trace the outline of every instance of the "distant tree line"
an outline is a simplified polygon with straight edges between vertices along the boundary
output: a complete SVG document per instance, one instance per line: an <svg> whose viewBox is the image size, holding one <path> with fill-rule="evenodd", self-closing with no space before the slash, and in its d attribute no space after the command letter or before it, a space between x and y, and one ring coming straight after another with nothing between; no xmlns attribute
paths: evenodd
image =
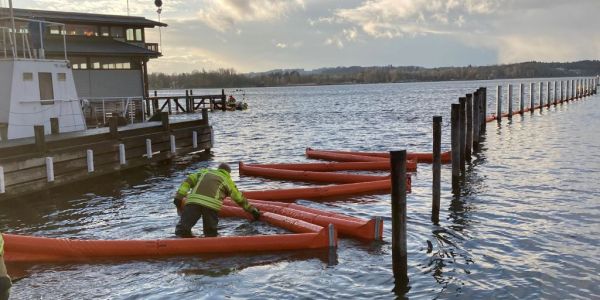
<svg viewBox="0 0 600 300"><path fill-rule="evenodd" d="M267 86L309 85L380 83L388 83L418 81L480 80L510 78L560 77L581 76L594 76L600 74L600 60L591 60L566 63L556 63L528 62L504 65L430 68L407 66L360 67L356 66L349 67L324 68L311 71L297 70L277 70L260 73L239 74L233 69L220 69L212 71L194 71L190 73L173 74L153 73L149 75L149 85L151 89L186 88L221 88Z"/></svg>

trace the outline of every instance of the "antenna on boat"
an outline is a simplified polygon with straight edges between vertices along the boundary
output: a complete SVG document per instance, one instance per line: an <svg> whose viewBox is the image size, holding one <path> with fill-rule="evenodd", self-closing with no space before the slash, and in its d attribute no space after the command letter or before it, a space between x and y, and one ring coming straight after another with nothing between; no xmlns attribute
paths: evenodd
<svg viewBox="0 0 600 300"><path fill-rule="evenodd" d="M158 20L159 24L160 22L160 15L162 11L162 0L155 0L154 3L157 8ZM159 34L159 42L160 50L162 53L162 41L161 26L158 26Z"/></svg>
<svg viewBox="0 0 600 300"><path fill-rule="evenodd" d="M11 49L13 53L13 57L16 58L17 53L16 48L16 28L15 24L13 7L12 0L8 0L9 4L9 12L11 24L11 33L9 33L9 37L11 41Z"/></svg>

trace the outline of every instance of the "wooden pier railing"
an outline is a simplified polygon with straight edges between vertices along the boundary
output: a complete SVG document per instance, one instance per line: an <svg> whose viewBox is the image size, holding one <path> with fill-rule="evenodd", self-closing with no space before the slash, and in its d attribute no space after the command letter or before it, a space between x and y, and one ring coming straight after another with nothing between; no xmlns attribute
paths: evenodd
<svg viewBox="0 0 600 300"><path fill-rule="evenodd" d="M186 90L185 95L178 95L158 96L157 91L154 91L154 96L145 99L146 112L148 117L156 115L162 112L166 112L170 114L177 113L193 113L202 109L207 109L211 111L218 110L227 110L225 90L223 88L221 94L213 95L194 95L192 90Z"/></svg>

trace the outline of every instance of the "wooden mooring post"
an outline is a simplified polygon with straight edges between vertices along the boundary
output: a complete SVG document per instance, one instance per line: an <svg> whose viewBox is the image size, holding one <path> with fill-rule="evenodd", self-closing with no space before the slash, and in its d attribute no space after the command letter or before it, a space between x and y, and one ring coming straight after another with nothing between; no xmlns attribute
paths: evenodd
<svg viewBox="0 0 600 300"><path fill-rule="evenodd" d="M460 148L460 104L451 104L451 148L452 162L452 187L453 191L457 192L459 188L460 176L460 159L461 155Z"/></svg>
<svg viewBox="0 0 600 300"><path fill-rule="evenodd" d="M558 82L556 81L554 81L554 96L553 103L555 107L558 103Z"/></svg>
<svg viewBox="0 0 600 300"><path fill-rule="evenodd" d="M534 113L535 103L535 96L534 98L535 90L535 85L532 81L530 84L530 113L532 114Z"/></svg>
<svg viewBox="0 0 600 300"><path fill-rule="evenodd" d="M501 122L502 116L502 86L500 85L497 86L496 95L496 120L497 122Z"/></svg>
<svg viewBox="0 0 600 300"><path fill-rule="evenodd" d="M59 124L59 119L57 118L50 118L51 133L52 135L56 135L60 133Z"/></svg>
<svg viewBox="0 0 600 300"><path fill-rule="evenodd" d="M226 111L227 110L226 99L227 101L226 96L223 88L222 91L222 98L221 96L222 103L221 101L222 108L221 106L222 111Z"/></svg>
<svg viewBox="0 0 600 300"><path fill-rule="evenodd" d="M466 97L460 97L459 100L460 109L459 114L460 123L459 124L459 131L460 163L460 169L463 176L466 172L466 128Z"/></svg>
<svg viewBox="0 0 600 300"><path fill-rule="evenodd" d="M187 112L187 113L191 112L190 97L189 92L186 88L185 95L186 102L185 107L185 112Z"/></svg>
<svg viewBox="0 0 600 300"><path fill-rule="evenodd" d="M482 94L481 89L477 89L473 95L473 139L472 143L473 153L479 152L479 146L481 126L480 122L481 122L481 94Z"/></svg>
<svg viewBox="0 0 600 300"><path fill-rule="evenodd" d="M513 110L513 86L512 84L508 84L508 100L507 98L508 104L508 118L510 119L512 118Z"/></svg>
<svg viewBox="0 0 600 300"><path fill-rule="evenodd" d="M546 106L549 107L551 102L551 83L549 80L547 83L547 93L546 97L547 95L546 104L547 102Z"/></svg>
<svg viewBox="0 0 600 300"><path fill-rule="evenodd" d="M466 127L465 150L465 160L470 162L471 158L473 139L473 94L466 94Z"/></svg>
<svg viewBox="0 0 600 300"><path fill-rule="evenodd" d="M519 112L522 116L524 114L525 108L525 102L524 85L522 82L519 86L519 97L520 107Z"/></svg>
<svg viewBox="0 0 600 300"><path fill-rule="evenodd" d="M488 108L487 99L487 88L485 87L480 87L481 100L480 104L481 104L480 110L481 114L481 120L480 124L481 124L480 134L481 134L485 133L486 129L487 121L487 106Z"/></svg>
<svg viewBox="0 0 600 300"><path fill-rule="evenodd" d="M408 289L409 278L408 277L407 254L406 201L406 150L400 151L390 151L391 175L392 192L391 199L392 231L392 256L393 272L395 279L395 289L396 293L400 293Z"/></svg>
<svg viewBox="0 0 600 300"><path fill-rule="evenodd" d="M439 220L440 203L441 191L441 130L442 116L434 116L433 119L433 162L432 169L433 173L432 184L432 212L431 219L434 224L438 224Z"/></svg>
<svg viewBox="0 0 600 300"><path fill-rule="evenodd" d="M38 152L42 153L46 151L45 134L45 132L44 125L34 125L34 135L36 148Z"/></svg>
<svg viewBox="0 0 600 300"><path fill-rule="evenodd" d="M543 105L543 82L539 82L539 106L541 112Z"/></svg>
<svg viewBox="0 0 600 300"><path fill-rule="evenodd" d="M155 89L154 94L154 98L152 100L152 107L153 109L152 114L148 115L151 116L157 113L159 109L159 105L157 97L157 92Z"/></svg>

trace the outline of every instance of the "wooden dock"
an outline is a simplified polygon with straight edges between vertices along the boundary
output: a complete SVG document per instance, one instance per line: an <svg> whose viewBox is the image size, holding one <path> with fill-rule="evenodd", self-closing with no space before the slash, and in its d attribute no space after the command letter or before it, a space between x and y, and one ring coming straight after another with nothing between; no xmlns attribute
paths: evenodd
<svg viewBox="0 0 600 300"><path fill-rule="evenodd" d="M192 90L186 90L185 95L180 95L158 96L156 91L154 91L154 96L145 99L145 110L148 117L153 116L162 112L167 112L168 114L179 113L193 113L199 110L206 109L211 111L218 110L226 111L228 108L226 103L227 99L224 89L222 89L221 94L211 95L194 95Z"/></svg>
<svg viewBox="0 0 600 300"><path fill-rule="evenodd" d="M202 112L202 119L170 123L166 112L161 114L162 120L158 122L150 122L118 127L116 118L111 118L109 127L87 130L83 132L57 133L57 130L52 130L53 134L45 135L43 126L35 126L36 137L0 142L0 201L10 198L84 180L157 162L193 152L210 151L213 143L212 127L208 124L208 114L206 108Z"/></svg>

